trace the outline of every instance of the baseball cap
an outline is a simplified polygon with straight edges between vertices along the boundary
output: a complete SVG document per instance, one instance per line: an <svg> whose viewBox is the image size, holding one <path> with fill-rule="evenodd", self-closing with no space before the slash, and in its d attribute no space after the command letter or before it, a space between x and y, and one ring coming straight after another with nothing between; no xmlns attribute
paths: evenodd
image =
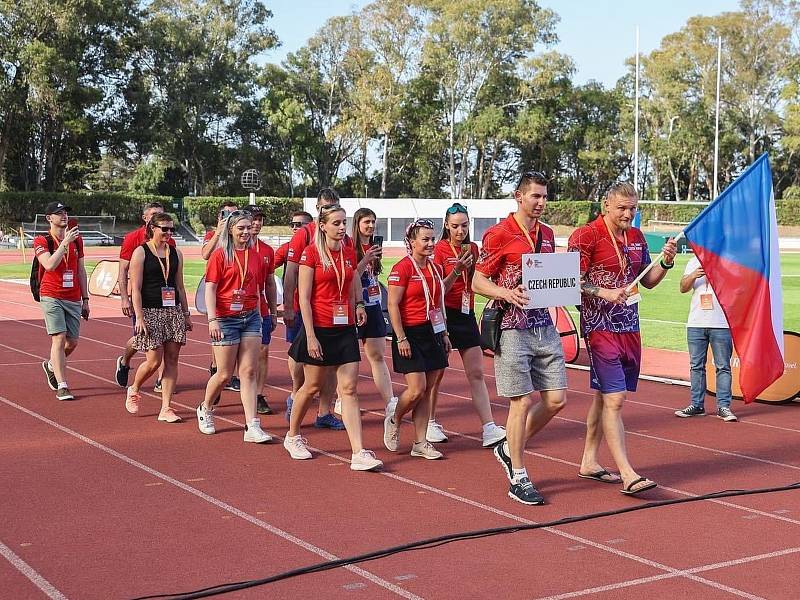
<svg viewBox="0 0 800 600"><path fill-rule="evenodd" d="M67 206L60 202L56 201L57 202L52 202L47 205L45 209L45 215L49 215L62 211L71 212L71 208Z"/></svg>

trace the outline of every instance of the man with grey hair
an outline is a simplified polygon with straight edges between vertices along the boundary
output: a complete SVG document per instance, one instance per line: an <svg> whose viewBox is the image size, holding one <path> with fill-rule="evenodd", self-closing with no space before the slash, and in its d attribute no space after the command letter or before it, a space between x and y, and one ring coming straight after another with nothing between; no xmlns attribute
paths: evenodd
<svg viewBox="0 0 800 600"><path fill-rule="evenodd" d="M596 392L587 417L587 430L584 450L578 476L605 483L622 483L621 493L634 495L656 487L657 483L637 474L627 458L622 410L627 393L636 391L641 361L641 345L637 304L640 299L636 288L629 289L631 284L651 262L646 239L640 230L631 226L638 207L638 195L634 186L626 181L612 185L603 203L603 213L592 222L575 230L568 240L568 251L580 252L580 268L582 279L581 329L590 359L590 386ZM676 242L671 239L663 246L663 259L644 275L640 282L648 290L658 284L672 267L676 249ZM604 435L620 475L610 473L598 463L597 452Z"/></svg>

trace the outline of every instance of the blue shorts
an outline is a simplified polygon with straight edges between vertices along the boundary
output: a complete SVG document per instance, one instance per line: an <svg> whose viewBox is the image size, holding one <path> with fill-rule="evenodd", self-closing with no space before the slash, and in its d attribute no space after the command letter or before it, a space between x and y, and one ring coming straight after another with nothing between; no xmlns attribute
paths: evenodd
<svg viewBox="0 0 800 600"><path fill-rule="evenodd" d="M221 340L211 342L211 346L223 346L238 345L243 337L261 337L262 333L262 317L257 309L240 316L222 317L216 319L224 336Z"/></svg>
<svg viewBox="0 0 800 600"><path fill-rule="evenodd" d="M294 342L295 339L303 328L303 322L301 313L298 310L295 314L294 327L286 327L286 341L290 343Z"/></svg>
<svg viewBox="0 0 800 600"><path fill-rule="evenodd" d="M380 304L371 305L365 306L367 321L362 327L358 327L358 337L362 340L372 338L385 338L387 333L386 322L385 324L382 308Z"/></svg>
<svg viewBox="0 0 800 600"><path fill-rule="evenodd" d="M590 387L603 393L615 393L629 391L634 392L637 388L641 362L641 347L640 334L636 332L629 332L617 333L605 331L593 331L588 334L586 341L586 346L590 361Z"/></svg>
<svg viewBox="0 0 800 600"><path fill-rule="evenodd" d="M269 345L271 341L272 327L272 315L264 316L262 322L261 335L261 345Z"/></svg>

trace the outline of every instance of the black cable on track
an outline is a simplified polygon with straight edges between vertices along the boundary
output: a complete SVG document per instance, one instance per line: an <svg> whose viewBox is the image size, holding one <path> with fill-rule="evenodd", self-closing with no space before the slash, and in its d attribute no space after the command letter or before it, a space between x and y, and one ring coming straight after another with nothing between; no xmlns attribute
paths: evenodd
<svg viewBox="0 0 800 600"><path fill-rule="evenodd" d="M131 600L155 600L159 599L180 600L189 600L214 596L268 584L295 577L329 570L344 566L366 562L413 550L433 548L456 541L476 539L498 535L552 527L618 515L653 508L707 500L796 490L800 490L800 481L785 486L739 490L725 490L697 496L656 501L606 511L566 517L553 521L541 523L515 525L449 534L382 549L351 557L328 561L294 569L265 578L221 584L189 592L169 593L136 597Z"/></svg>

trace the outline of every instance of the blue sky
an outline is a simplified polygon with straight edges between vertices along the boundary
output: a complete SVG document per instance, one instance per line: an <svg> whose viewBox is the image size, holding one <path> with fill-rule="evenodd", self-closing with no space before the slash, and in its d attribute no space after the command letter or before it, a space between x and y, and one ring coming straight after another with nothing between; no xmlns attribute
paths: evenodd
<svg viewBox="0 0 800 600"><path fill-rule="evenodd" d="M616 0L540 0L542 5L552 9L562 17L557 29L560 40L555 49L572 57L576 65L575 82L581 84L593 79L611 88L625 72L624 61L635 53L635 26L640 27L640 49L644 54L658 47L662 37L679 29L689 17L699 14L712 15L739 9L736 0L672 0L668 1ZM288 53L296 50L332 16L349 14L367 4L367 0L267 0L266 4L274 13L271 23L282 43L281 47L267 54L265 62L280 62Z"/></svg>

